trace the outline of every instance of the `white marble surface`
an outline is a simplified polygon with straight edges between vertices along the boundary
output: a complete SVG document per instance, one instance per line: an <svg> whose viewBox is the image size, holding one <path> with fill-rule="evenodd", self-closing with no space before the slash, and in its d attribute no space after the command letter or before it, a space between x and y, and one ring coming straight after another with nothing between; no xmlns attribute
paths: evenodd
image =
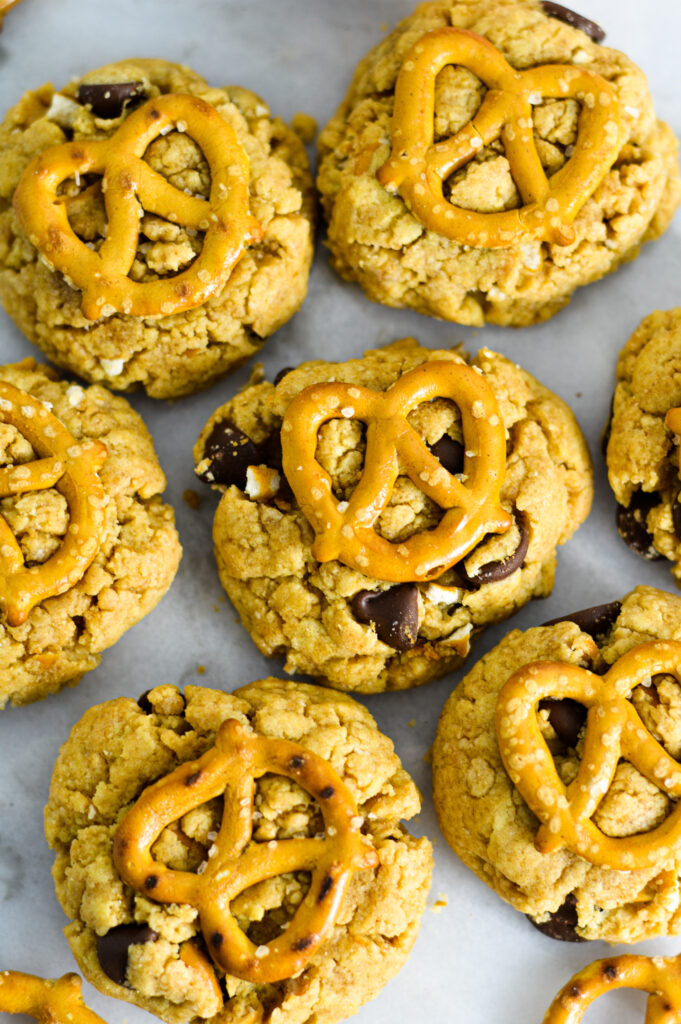
<svg viewBox="0 0 681 1024"><path fill-rule="evenodd" d="M207 666L201 683L228 689L281 668L260 656L222 597L211 551L210 528L215 499L206 493L199 512L190 510L180 495L194 484L190 447L209 413L247 379L248 367L207 392L172 405L132 397L155 436L185 551L178 578L158 608L120 641L78 687L29 707L5 712L0 721L0 965L53 977L75 966L61 930L66 922L54 896L49 872L52 858L42 834L42 810L56 753L74 723L90 705L121 695L135 696L157 682L196 683L198 664ZM641 581L674 589L665 563L647 564L625 550L614 531L612 503L597 442L609 407L616 353L644 314L681 302L680 219L666 236L617 274L578 293L568 309L543 326L516 331L491 327L479 332L370 304L358 289L335 278L320 244L304 309L267 344L261 357L268 373L310 357L358 356L364 349L411 333L433 348L463 339L472 351L484 343L526 366L572 405L593 447L597 495L590 519L560 553L556 587L551 599L525 608L512 623L523 628L564 612L616 598ZM4 110L26 90L50 79L57 85L105 62L136 55L159 56L191 64L213 84L237 82L259 92L285 119L302 109L324 124L343 95L354 64L386 29L411 10L411 0L120 0L26 0L8 15L0 41L0 109ZM413 827L436 841L434 885L419 940L405 968L357 1018L364 1024L390 1024L402 1017L453 1024L540 1021L554 994L576 969L607 952L606 945L557 944L536 932L460 864L439 833L430 798L430 771L423 759L432 741L440 707L460 676L456 674L419 691L365 700L423 790L424 811ZM659 113L681 135L681 103L678 97L678 39L681 32L681 7L676 0L580 0L579 7L608 29L608 43L625 50L647 70ZM589 1013L590 1024L616 1019L624 1024L642 1020L644 1000L639 993L617 993ZM100 995L85 984L86 999L110 1024L146 1024L146 1013ZM0 356L3 363L32 354L32 348L0 311ZM636 951L671 954L681 948L681 939L641 944ZM480 656L509 628L501 626L487 633L476 649ZM439 914L430 908L441 893L449 903Z"/></svg>

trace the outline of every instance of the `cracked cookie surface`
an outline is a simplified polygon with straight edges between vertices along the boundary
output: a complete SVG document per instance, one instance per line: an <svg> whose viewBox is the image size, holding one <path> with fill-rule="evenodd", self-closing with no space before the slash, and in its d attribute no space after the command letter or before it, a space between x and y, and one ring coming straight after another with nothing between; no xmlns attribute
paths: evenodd
<svg viewBox="0 0 681 1024"><path fill-rule="evenodd" d="M409 688L446 673L462 663L476 634L486 625L509 616L530 599L551 593L555 567L555 547L569 538L589 512L592 493L591 463L586 443L569 408L529 374L500 355L484 350L471 360L494 390L506 430L507 456L501 503L515 518L507 533L488 536L459 564L431 583L407 584L399 597L397 588L334 561L318 563L311 552L314 533L286 484L277 448L283 417L292 400L307 386L324 381L341 381L383 391L416 366L441 359L467 362L458 350L428 350L409 338L345 363L309 362L285 373L276 385L259 379L214 413L193 449L198 474L223 492L214 520L213 537L220 579L258 648L267 655L285 655L287 671L303 672L338 689L372 692ZM356 419L339 417L326 423L319 433L317 457L332 478L335 496L346 501L362 473L365 442L363 426ZM379 522L379 534L393 542L436 526L442 511L405 475L400 475ZM276 478L273 495L245 477L230 485L217 482L211 474L222 456L212 446L223 424L237 430L246 461L266 463ZM407 420L433 451L443 441L462 447L461 417L456 404L438 398L413 410ZM357 602L366 590L398 599L397 612L388 604L386 625L410 615L406 642L358 619Z"/></svg>
<svg viewBox="0 0 681 1024"><path fill-rule="evenodd" d="M8 700L15 704L29 703L77 682L85 672L99 665L102 651L117 641L122 634L155 606L173 581L181 553L172 508L160 499L166 481L155 454L152 440L142 421L126 400L99 386L85 387L60 379L54 370L29 360L0 368L0 379L43 401L77 441L95 439L104 442L108 454L99 473L106 503L104 533L96 555L80 580L63 594L41 601L21 625L11 626L0 620L0 706ZM41 565L58 550L71 524L66 499L55 487L0 497L0 513L16 538L27 565ZM37 458L33 448L17 428L0 422L0 467L19 466Z"/></svg>
<svg viewBox="0 0 681 1024"><path fill-rule="evenodd" d="M591 864L566 848L542 855L534 846L539 823L509 779L501 760L495 728L496 699L504 683L518 668L540 659L582 666L601 675L626 652L647 641L664 639L681 640L681 598L643 585L612 605L595 630L567 620L523 631L512 631L473 667L447 701L442 713L433 750L433 781L435 805L443 832L454 852L493 890L551 936L566 939L601 939L611 942L633 942L681 931L681 851L677 849L650 869L616 870ZM669 797L627 761L620 760L613 780L593 819L608 836L623 837L651 830L662 822L672 807ZM644 725L672 757L678 758L681 747L681 687L671 675L659 675L634 689L631 700ZM577 718L570 737L564 728L540 702L539 726L553 756L558 773L566 786L576 776L584 746L584 714Z"/></svg>
<svg viewBox="0 0 681 1024"><path fill-rule="evenodd" d="M608 478L618 504L617 520L620 534L633 551L651 559L663 557L674 563L671 570L677 583L681 586L681 520L678 437L665 424L665 416L670 409L681 406L681 308L655 312L644 319L621 351L617 365L615 390L606 451Z"/></svg>
<svg viewBox="0 0 681 1024"><path fill-rule="evenodd" d="M429 840L413 838L399 822L419 813L420 795L399 761L388 738L377 731L372 715L350 698L321 688L269 678L231 693L189 686L184 697L173 685L157 686L136 702L124 697L90 709L72 731L55 764L46 814L46 835L57 856L53 871L59 901L72 922L64 929L74 954L87 979L107 994L134 1002L172 1024L199 1019L218 1019L223 1022L276 1021L285 1024L334 1024L371 999L403 964L416 937L430 881L432 858ZM257 735L291 740L328 761L349 788L364 821L363 830L378 854L378 868L354 873L331 934L300 974L286 981L259 985L219 973L220 989L207 984L206 974L180 959L180 945L201 935L195 908L179 904L159 904L123 885L113 862L113 836L119 821L146 786L213 746L219 725L230 717L253 729ZM317 834L322 819L314 799L290 779L269 773L256 783L253 843ZM239 924L255 942L265 943L281 933L306 894L306 873L297 871L256 884L237 897L232 906ZM196 807L163 832L153 849L154 855L176 870L196 872L208 856L220 822L220 797ZM123 960L122 984L115 984L101 967L107 960L107 935L123 924L153 930L158 939L134 942Z"/></svg>
<svg viewBox="0 0 681 1024"><path fill-rule="evenodd" d="M658 237L666 228L681 196L676 141L668 126L656 119L645 76L623 53L598 45L580 31L543 13L539 0L462 0L423 3L360 62L346 98L320 136L318 185L327 219L332 264L342 277L359 282L369 298L393 307L408 307L427 314L465 324L526 325L545 320L565 305L576 288L596 280L637 255L641 242ZM575 219L576 240L566 247L532 240L501 249L471 248L426 229L401 200L380 185L375 174L389 156L395 82L406 54L423 34L449 25L485 36L518 71L542 64L564 63L597 73L614 85L623 112L624 134L615 164ZM444 196L458 206L486 213L514 209L520 199L500 140L479 149L475 158L447 179ZM469 69L449 65L437 76L435 90L435 142L450 138L473 117L484 97L485 86ZM576 138L579 106L574 99L549 100L534 104L534 136L541 163L549 177L564 165Z"/></svg>
<svg viewBox="0 0 681 1024"><path fill-rule="evenodd" d="M249 358L271 334L295 313L305 296L312 255L313 185L302 141L253 93L238 86L213 88L189 68L157 60L136 60L109 65L70 83L59 93L50 84L25 95L0 126L0 300L22 331L56 363L93 382L101 381L118 391L142 387L153 397L164 398L186 395L208 385ZM67 140L86 141L108 138L125 120L131 108L126 106L117 116L99 117L78 98L78 89L105 83L139 83L139 100L177 92L199 97L214 107L235 132L250 161L250 208L264 232L262 239L248 246L222 291L197 307L174 315L144 318L115 313L97 321L88 320L81 311L81 294L47 266L20 229L10 201L22 172L33 157ZM201 248L201 233L148 212L140 220L140 237L130 277L139 283L170 276L190 266ZM205 199L210 189L210 170L197 144L183 131L174 130L153 140L144 159L175 188ZM64 183L69 196L71 226L80 239L97 250L106 235L106 215L101 189L87 176Z"/></svg>

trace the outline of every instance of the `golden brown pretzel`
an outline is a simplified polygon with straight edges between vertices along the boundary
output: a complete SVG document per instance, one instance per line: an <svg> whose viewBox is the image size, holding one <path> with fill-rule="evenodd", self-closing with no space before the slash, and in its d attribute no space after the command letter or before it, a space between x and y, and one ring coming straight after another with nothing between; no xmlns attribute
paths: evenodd
<svg viewBox="0 0 681 1024"><path fill-rule="evenodd" d="M668 411L665 418L665 424L668 430L681 437L681 407L676 408L673 408ZM679 454L680 464L680 474L681 472L681 450Z"/></svg>
<svg viewBox="0 0 681 1024"><path fill-rule="evenodd" d="M363 841L356 805L349 790L328 762L293 742L257 736L233 718L220 725L215 746L197 760L181 766L145 790L117 828L114 841L114 862L124 882L158 902L195 905L210 955L225 972L256 983L279 981L300 972L332 929L353 872L378 866L377 852ZM268 772L291 778L318 800L325 824L326 837L251 843L255 780ZM256 883L292 871L311 871L310 890L284 933L266 945L256 947L238 926L229 904L240 893ZM221 828L202 874L171 870L153 859L150 849L165 827L195 807L224 793L224 808Z"/></svg>
<svg viewBox="0 0 681 1024"><path fill-rule="evenodd" d="M506 463L505 429L494 393L482 375L471 367L448 360L427 362L404 374L385 393L339 382L311 385L296 396L287 409L281 431L284 473L304 514L317 534L311 552L320 563L335 559L377 579L398 582L434 579L463 557L488 533L502 533L512 525L512 516L499 505ZM332 494L331 478L315 457L318 432L326 421L342 417L359 419L368 425L365 464L361 479L348 502L339 503ZM438 397L450 398L460 408L466 451L464 467L465 482L447 472L407 421L407 414L420 404ZM398 543L388 542L374 528L389 499L400 471L408 475L415 485L446 511L437 527Z"/></svg>
<svg viewBox="0 0 681 1024"><path fill-rule="evenodd" d="M591 819L610 786L620 758L625 758L643 775L673 799L681 798L681 765L669 755L645 727L628 696L635 686L647 683L654 674L669 673L681 682L681 643L671 640L643 643L620 657L603 677L578 666L561 662L535 662L516 671L500 690L495 723L501 756L510 778L541 823L534 844L542 854L566 848L594 864L619 870L648 869L666 861L681 840L681 802L677 802L668 817L656 829L624 838L613 838L604 834ZM540 699L573 699L588 708L584 748L578 773L567 788L559 777L550 752L538 726L536 710Z"/></svg>
<svg viewBox="0 0 681 1024"><path fill-rule="evenodd" d="M78 442L39 399L12 385L0 380L0 422L11 424L27 439L40 458L31 462L0 468L0 497L55 487L66 499L70 512L69 526L59 549L44 563L26 569L20 547L5 519L0 514L0 605L9 625L16 626L24 622L33 607L45 599L65 592L81 579L97 554L105 526L104 510L106 497L97 472L106 459L107 449L101 442L93 440Z"/></svg>
<svg viewBox="0 0 681 1024"><path fill-rule="evenodd" d="M602 995L617 988L628 988L639 989L649 993L644 1024L681 1024L681 955L669 957L649 957L626 954L620 956L598 960L574 975L555 998L544 1018L543 1024L578 1024L591 1004Z"/></svg>
<svg viewBox="0 0 681 1024"><path fill-rule="evenodd" d="M14 193L14 207L23 232L47 262L83 292L82 312L92 320L118 312L139 317L165 316L195 307L221 291L248 244L262 237L262 231L249 210L249 161L233 129L210 104L193 95L169 94L152 99L128 116L108 139L71 142L52 147L35 158L25 170ZM172 277L139 283L127 277L136 256L142 211L154 213L173 222L205 233L202 250L188 269ZM147 146L174 126L184 131L199 145L211 171L210 200L191 196L172 186L143 159ZM66 179L90 174L103 175L101 185L107 212L107 236L96 252L79 239L69 224L67 206L57 191Z"/></svg>
<svg viewBox="0 0 681 1024"><path fill-rule="evenodd" d="M11 1013L26 1014L33 1017L41 1024L104 1024L101 1018L83 1003L81 993L81 979L74 973L69 973L56 980L40 978L36 976L14 971L0 971L0 1011Z"/></svg>
<svg viewBox="0 0 681 1024"><path fill-rule="evenodd" d="M527 237L565 244L575 241L574 218L613 165L620 148L621 116L615 88L598 74L570 65L549 64L518 72L486 38L468 30L446 27L428 32L409 50L396 82L391 156L378 171L379 181L391 191L399 191L406 204L428 229L466 245L489 248L509 246ZM455 206L444 198L443 181L501 135L510 169L524 205L517 209L493 213L481 213ZM468 67L488 88L476 116L453 137L434 144L434 98L436 76L450 63ZM548 181L534 142L532 104L544 98L562 99L573 98L581 102L581 114L573 154Z"/></svg>

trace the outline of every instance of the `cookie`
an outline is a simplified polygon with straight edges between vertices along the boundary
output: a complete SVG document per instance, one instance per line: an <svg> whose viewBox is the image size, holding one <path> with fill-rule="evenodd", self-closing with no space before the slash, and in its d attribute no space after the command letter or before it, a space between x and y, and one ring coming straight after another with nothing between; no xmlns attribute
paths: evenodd
<svg viewBox="0 0 681 1024"><path fill-rule="evenodd" d="M611 416L605 438L608 478L618 504L616 520L620 535L632 551L648 559L667 559L673 562L672 572L677 582L681 581L681 517L678 440L681 427L672 410L681 406L681 389L675 369L681 357L681 308L668 311L657 311L645 318L621 351L617 364L616 383Z"/></svg>
<svg viewBox="0 0 681 1024"><path fill-rule="evenodd" d="M182 396L207 386L252 356L268 336L295 314L304 299L313 249L313 185L302 141L254 93L237 86L213 88L191 69L159 60L134 60L110 65L84 75L57 92L50 84L25 95L0 125L0 302L22 331L56 363L92 382L102 382L119 391L142 387L157 399Z"/></svg>
<svg viewBox="0 0 681 1024"><path fill-rule="evenodd" d="M592 492L591 462L585 442L569 408L520 367L485 349L469 363L460 350L428 350L407 338L346 363L309 362L279 374L274 383L258 379L212 415L193 450L198 475L222 493L212 529L220 579L257 646L266 655L285 655L287 671L304 673L339 689L367 692L408 688L449 672L462 663L476 634L486 625L506 617L532 598L551 593L557 544L563 544L588 514Z"/></svg>
<svg viewBox="0 0 681 1024"><path fill-rule="evenodd" d="M145 425L126 400L97 385L86 387L60 379L54 370L29 360L0 368L0 646L3 652L0 703L26 704L74 683L101 662L101 653L155 606L173 581L181 554L172 508L160 499L166 482Z"/></svg>
<svg viewBox="0 0 681 1024"><path fill-rule="evenodd" d="M573 614L524 632L512 631L473 667L444 705L433 751L434 801L442 829L453 850L483 881L551 938L575 941L595 939L628 943L681 931L678 901L681 849L678 791L681 771L677 763L680 748L681 598L649 587L637 587L621 601Z"/></svg>
<svg viewBox="0 0 681 1024"><path fill-rule="evenodd" d="M676 142L668 126L656 119L645 76L625 55L598 44L596 26L536 0L467 0L423 3L360 62L345 100L319 137L319 188L327 219L332 265L342 277L358 282L371 300L470 325L495 324L523 326L546 320L566 304L574 290L605 275L637 255L641 242L658 237L667 227L681 195Z"/></svg>
<svg viewBox="0 0 681 1024"><path fill-rule="evenodd" d="M297 1022L312 1019L327 1024L346 1018L376 994L405 961L418 931L431 876L431 843L411 836L400 823L420 811L419 792L368 712L349 697L316 687L268 678L229 693L198 687L157 686L136 701L123 697L87 711L62 748L54 770L46 813L46 835L57 856L53 871L59 901L71 921L64 931L84 976L103 992L138 1005L171 1023L197 1020Z"/></svg>

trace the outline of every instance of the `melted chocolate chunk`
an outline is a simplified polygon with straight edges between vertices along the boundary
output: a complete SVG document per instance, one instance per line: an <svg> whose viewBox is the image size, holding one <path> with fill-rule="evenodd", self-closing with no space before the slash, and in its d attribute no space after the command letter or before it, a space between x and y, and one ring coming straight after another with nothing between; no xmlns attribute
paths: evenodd
<svg viewBox="0 0 681 1024"><path fill-rule="evenodd" d="M551 0L544 0L542 6L544 13L582 31L590 37L594 42L599 43L605 38L606 33L598 24L587 18Z"/></svg>
<svg viewBox="0 0 681 1024"><path fill-rule="evenodd" d="M273 382L276 387L284 378L288 373L292 371L295 367L288 366L280 369L277 373L275 377Z"/></svg>
<svg viewBox="0 0 681 1024"><path fill-rule="evenodd" d="M677 538L681 540L681 491L677 493L671 508L674 531Z"/></svg>
<svg viewBox="0 0 681 1024"><path fill-rule="evenodd" d="M618 504L616 516L617 529L623 540L632 551L648 560L658 560L663 557L654 547L653 538L648 530L646 520L648 512L660 503L660 495L656 492L635 491L628 507Z"/></svg>
<svg viewBox="0 0 681 1024"><path fill-rule="evenodd" d="M159 937L157 932L145 925L129 924L115 927L105 934L97 937L96 942L97 955L101 968L108 977L117 984L123 986L127 984L126 977L129 947L133 945L156 941Z"/></svg>
<svg viewBox="0 0 681 1024"><path fill-rule="evenodd" d="M407 651L415 645L418 631L418 589L414 583L403 583L391 587L385 591L372 591L364 590L357 593L351 601L351 610L356 619L360 622L374 625L379 639L398 651Z"/></svg>
<svg viewBox="0 0 681 1024"><path fill-rule="evenodd" d="M558 910L551 914L548 920L543 923L538 923L527 915L531 924L544 934L551 938L563 941L582 942L586 940L577 935L575 929L578 922L577 911L577 903L574 894L570 893L562 905Z"/></svg>
<svg viewBox="0 0 681 1024"><path fill-rule="evenodd" d="M149 699L148 694L152 691L148 690L138 697L137 703L141 710L145 712L145 714L150 714L154 713L153 707Z"/></svg>
<svg viewBox="0 0 681 1024"><path fill-rule="evenodd" d="M263 464L263 452L260 447L250 440L247 435L224 419L215 425L204 446L204 458L210 459L210 466L199 477L206 482L222 484L227 486L234 485L243 490L246 486L248 466Z"/></svg>
<svg viewBox="0 0 681 1024"><path fill-rule="evenodd" d="M549 626L567 621L575 623L581 630L595 638L607 632L617 619L621 609L621 602L617 601L595 606L546 621L540 625Z"/></svg>
<svg viewBox="0 0 681 1024"><path fill-rule="evenodd" d="M469 575L463 563L457 565L457 571L462 577L468 587L476 589L485 584L496 582L506 578L523 565L529 546L529 532L525 524L524 517L521 513L515 512L515 521L520 534L518 546L512 554L503 560L488 562L479 567L475 573Z"/></svg>
<svg viewBox="0 0 681 1024"><path fill-rule="evenodd" d="M445 470L453 475L458 474L463 472L464 464L464 456L465 452L464 445L448 436L444 435L439 440L432 445L428 445L431 452L439 461Z"/></svg>
<svg viewBox="0 0 681 1024"><path fill-rule="evenodd" d="M125 108L144 99L144 85L141 81L131 82L81 84L77 91L77 99L79 103L90 106L94 115L104 119L118 118Z"/></svg>
<svg viewBox="0 0 681 1024"><path fill-rule="evenodd" d="M567 698L559 699L547 698L541 700L538 705L540 709L549 709L548 720L560 740L568 747L574 748L577 743L579 733L586 719L587 709L581 704L573 699Z"/></svg>

